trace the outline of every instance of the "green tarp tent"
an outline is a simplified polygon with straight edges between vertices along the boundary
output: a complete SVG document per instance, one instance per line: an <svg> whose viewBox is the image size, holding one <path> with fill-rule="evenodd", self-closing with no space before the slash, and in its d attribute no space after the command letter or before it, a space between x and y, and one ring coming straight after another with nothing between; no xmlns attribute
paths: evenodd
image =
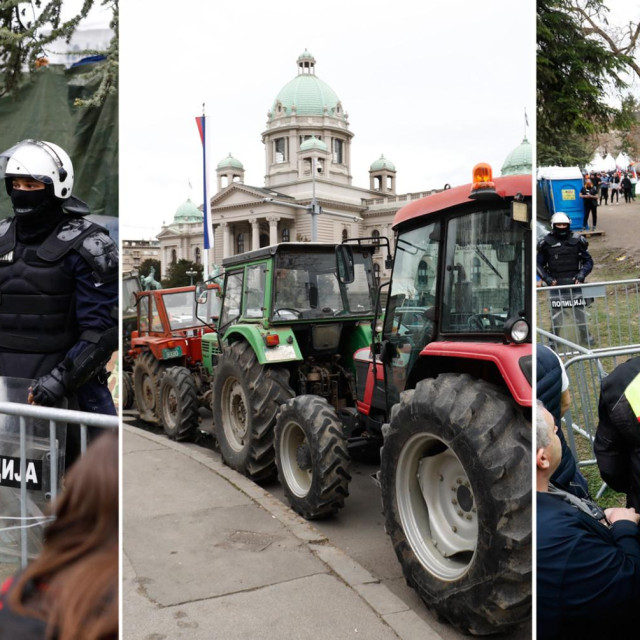
<svg viewBox="0 0 640 640"><path fill-rule="evenodd" d="M0 98L0 152L23 139L30 138L46 140L57 144L66 150L71 157L75 171L74 195L87 202L92 213L101 216L118 216L118 95L109 95L101 107L73 107L76 97L87 98L95 88L87 83L87 74L103 61L78 64L65 71L63 66L55 65L44 67L32 73L15 94ZM11 214L9 200L0 193L0 219Z"/></svg>

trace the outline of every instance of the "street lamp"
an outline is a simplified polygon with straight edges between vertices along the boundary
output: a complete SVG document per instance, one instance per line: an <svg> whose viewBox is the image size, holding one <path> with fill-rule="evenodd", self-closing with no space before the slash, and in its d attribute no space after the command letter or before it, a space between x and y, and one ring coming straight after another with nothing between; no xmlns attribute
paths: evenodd
<svg viewBox="0 0 640 640"><path fill-rule="evenodd" d="M199 272L193 269L188 269L190 270L185 271L185 273L190 279L190 286L194 285L193 284L193 277L197 275L198 273Z"/></svg>

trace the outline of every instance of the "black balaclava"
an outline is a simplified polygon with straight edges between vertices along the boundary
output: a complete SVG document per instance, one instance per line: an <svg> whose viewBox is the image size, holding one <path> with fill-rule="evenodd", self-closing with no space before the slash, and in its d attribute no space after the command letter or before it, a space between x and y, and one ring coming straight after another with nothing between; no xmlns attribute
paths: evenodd
<svg viewBox="0 0 640 640"><path fill-rule="evenodd" d="M16 220L16 229L19 241L28 242L43 239L57 226L64 216L60 201L53 195L53 185L46 184L44 189L32 191L12 189L10 195Z"/></svg>
<svg viewBox="0 0 640 640"><path fill-rule="evenodd" d="M553 228L553 234L560 239L565 239L569 237L571 233L570 227L568 225L566 229L561 229L554 225Z"/></svg>

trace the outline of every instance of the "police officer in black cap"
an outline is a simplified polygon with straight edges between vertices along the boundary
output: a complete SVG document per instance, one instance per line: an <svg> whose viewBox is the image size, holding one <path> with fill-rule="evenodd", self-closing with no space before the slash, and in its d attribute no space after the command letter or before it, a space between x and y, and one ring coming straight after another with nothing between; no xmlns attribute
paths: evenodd
<svg viewBox="0 0 640 640"><path fill-rule="evenodd" d="M593 268L593 260L588 251L588 242L584 236L573 234L570 229L570 219L564 212L556 212L551 218L552 231L539 242L537 248L537 273L548 286L582 284ZM556 312L554 316L557 320L554 324L556 330L562 326L562 316L565 311L574 311L574 320L578 327L583 341L587 344L592 344L587 328L587 319L583 309L585 302L580 289L556 291L551 297L552 306Z"/></svg>
<svg viewBox="0 0 640 640"><path fill-rule="evenodd" d="M118 250L106 229L84 218L89 212L85 203L72 195L74 176L72 163L65 151L53 143L29 139L18 143L0 155L0 175L4 177L15 215L0 222L0 376L35 379L27 400L33 404L48 406L59 405L64 398L70 399L70 408L115 415L115 407L107 385L106 364L118 346L117 308L118 298Z"/></svg>

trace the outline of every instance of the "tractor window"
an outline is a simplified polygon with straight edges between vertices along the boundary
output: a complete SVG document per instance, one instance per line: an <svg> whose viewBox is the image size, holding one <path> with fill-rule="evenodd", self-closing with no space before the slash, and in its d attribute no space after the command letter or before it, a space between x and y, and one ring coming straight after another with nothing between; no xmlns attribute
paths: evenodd
<svg viewBox="0 0 640 640"><path fill-rule="evenodd" d="M452 333L501 333L506 319L524 309L525 273L525 244L526 230L512 221L507 209L476 212L450 220L447 231L447 244L442 317L442 331Z"/></svg>
<svg viewBox="0 0 640 640"><path fill-rule="evenodd" d="M163 299L170 324L172 330L179 329L183 329L202 326L202 322L194 315L195 308L193 290L177 292L163 295Z"/></svg>
<svg viewBox="0 0 640 640"><path fill-rule="evenodd" d="M244 317L251 318L263 318L265 286L265 277L266 263L262 263L247 268L246 286L245 293Z"/></svg>
<svg viewBox="0 0 640 640"><path fill-rule="evenodd" d="M225 293L222 307L220 323L220 329L231 323L237 320L240 315L244 274L243 270L237 272L228 274L225 285Z"/></svg>
<svg viewBox="0 0 640 640"><path fill-rule="evenodd" d="M158 309L156 304L155 299L150 297L151 311L151 326L150 331L153 333L163 333L163 328L162 323Z"/></svg>
<svg viewBox="0 0 640 640"><path fill-rule="evenodd" d="M385 337L396 344L403 361L403 367L407 368L409 361L433 338L435 296L436 292L438 259L440 243L440 223L432 224L399 234L398 239L393 274L384 330ZM395 385L400 389L404 388L399 382Z"/></svg>
<svg viewBox="0 0 640 640"><path fill-rule="evenodd" d="M354 282L342 285L337 278L335 252L326 253L315 252L307 254L278 253L276 265L273 320L289 320L368 314L372 314L375 288L372 258L368 251L354 251Z"/></svg>
<svg viewBox="0 0 640 640"><path fill-rule="evenodd" d="M149 333L150 301L150 296L146 295L140 297L138 311L139 315L138 326L138 330L140 335L147 334Z"/></svg>

